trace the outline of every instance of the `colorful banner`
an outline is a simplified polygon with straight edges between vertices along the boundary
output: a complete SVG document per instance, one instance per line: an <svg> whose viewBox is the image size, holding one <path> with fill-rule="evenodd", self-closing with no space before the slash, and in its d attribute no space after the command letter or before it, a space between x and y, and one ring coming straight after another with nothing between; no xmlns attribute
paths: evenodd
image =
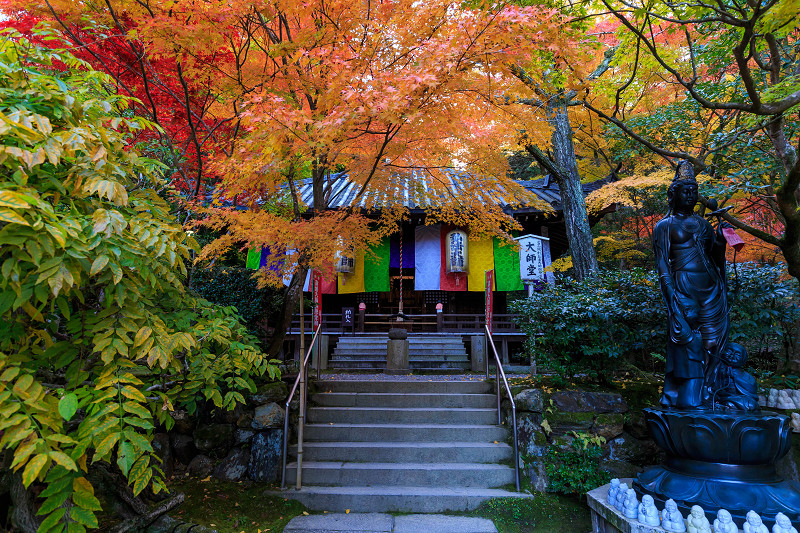
<svg viewBox="0 0 800 533"><path fill-rule="evenodd" d="M402 234L402 268L415 268L415 235L407 231ZM390 242L390 268L400 268L400 251L401 235L398 233L391 235Z"/></svg>
<svg viewBox="0 0 800 533"><path fill-rule="evenodd" d="M450 252L446 248L446 236L454 227L446 225L441 225L440 237L440 290L447 291L467 291L467 273L447 273L446 268L446 254ZM468 248L467 253L470 254L469 249L472 244L472 240L467 243Z"/></svg>
<svg viewBox="0 0 800 533"><path fill-rule="evenodd" d="M323 277L321 285L321 294L337 294L337 281L335 277L329 280ZM312 292L311 281L311 272L313 271L308 271L304 283L303 288L303 292ZM320 276L323 276L322 272L320 272Z"/></svg>
<svg viewBox="0 0 800 533"><path fill-rule="evenodd" d="M337 277L338 293L342 294L365 293L365 281L364 277L365 261L364 257L365 255L363 251L358 251L355 256L354 272L347 274L339 273Z"/></svg>
<svg viewBox="0 0 800 533"><path fill-rule="evenodd" d="M494 270L489 270L485 272L485 284L484 288L485 294L485 322L490 332L493 332L493 290L495 282L494 277Z"/></svg>
<svg viewBox="0 0 800 533"><path fill-rule="evenodd" d="M258 270L261 258L261 248L252 248L248 250L246 262L246 269Z"/></svg>
<svg viewBox="0 0 800 533"><path fill-rule="evenodd" d="M420 226L415 228L414 237L414 266L415 272L414 289L418 291L431 290L440 290L442 242L440 225Z"/></svg>
<svg viewBox="0 0 800 533"><path fill-rule="evenodd" d="M494 260L493 243L491 238L481 238L478 240L469 240L467 244L468 248L467 250L469 270L468 279L468 290L474 292L483 292L485 289L485 272L494 268ZM493 291L497 288L493 286Z"/></svg>
<svg viewBox="0 0 800 533"><path fill-rule="evenodd" d="M520 261L518 249L500 239L493 239L494 262L496 291L516 291L525 289L520 274Z"/></svg>
<svg viewBox="0 0 800 533"><path fill-rule="evenodd" d="M370 250L373 253L365 253L364 276L364 282L365 292L388 292L390 288L389 270L390 264L390 246L389 239L383 239L380 244Z"/></svg>

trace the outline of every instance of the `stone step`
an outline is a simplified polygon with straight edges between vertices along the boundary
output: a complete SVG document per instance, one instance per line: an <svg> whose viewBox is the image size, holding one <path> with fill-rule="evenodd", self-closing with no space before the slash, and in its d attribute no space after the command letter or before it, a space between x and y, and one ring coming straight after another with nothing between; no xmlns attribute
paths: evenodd
<svg viewBox="0 0 800 533"><path fill-rule="evenodd" d="M466 511L475 509L486 499L509 497L532 498L531 495L496 489L448 487L359 486L343 487L304 486L299 491L292 489L285 492L270 492L266 494L277 495L298 500L311 510L342 512L403 512L434 513L448 511Z"/></svg>
<svg viewBox="0 0 800 533"><path fill-rule="evenodd" d="M311 395L311 401L314 405L326 407L423 407L446 408L464 407L473 408L495 408L496 398L494 394L452 394L444 393L440 394L426 393L376 393L332 392L330 393L320 393Z"/></svg>
<svg viewBox="0 0 800 533"><path fill-rule="evenodd" d="M470 369L470 362L448 361L409 361L409 368L414 371L419 371L443 369L456 369L462 371ZM357 360L347 361L333 360L329 361L329 368L338 369L367 370L381 370L386 368L386 361L385 360Z"/></svg>
<svg viewBox="0 0 800 533"><path fill-rule="evenodd" d="M311 461L335 461L396 463L409 462L462 463L497 463L503 461L512 461L513 449L507 443L450 441L440 442L387 442L383 441L365 442L343 441L345 442L304 442L304 459ZM289 454L294 458L297 454L297 444L290 447Z"/></svg>
<svg viewBox="0 0 800 533"><path fill-rule="evenodd" d="M435 394L439 393L458 394L487 394L495 392L491 384L484 381L480 375L473 381L413 381L391 380L370 381L364 380L321 380L315 382L318 392L382 393L397 393L401 394L414 393L424 393Z"/></svg>
<svg viewBox="0 0 800 533"><path fill-rule="evenodd" d="M307 415L309 424L340 423L354 423L367 424L372 423L395 424L408 424L432 422L440 424L469 424L478 425L485 424L490 425L496 421L496 409L486 408L443 408L421 407L397 407L393 408L377 407L309 407Z"/></svg>
<svg viewBox="0 0 800 533"><path fill-rule="evenodd" d="M514 469L504 465L468 463L388 463L320 462L303 460L303 483L311 485L334 486L371 486L376 485L393 486L440 487L468 487L495 488L514 483ZM297 462L287 465L287 484L296 484Z"/></svg>
<svg viewBox="0 0 800 533"><path fill-rule="evenodd" d="M365 354L380 355L385 356L387 352L387 347L371 347L355 348L346 347L342 348L336 348L333 352L334 356L360 355ZM411 347L408 354L430 355L451 354L466 355L465 350L451 347L438 348L436 347Z"/></svg>
<svg viewBox="0 0 800 533"><path fill-rule="evenodd" d="M407 442L436 442L460 440L467 440L475 442L503 442L506 438L507 432L503 427L488 425L464 424L433 424L427 423L407 424L331 423L322 424L305 424L305 440L329 442L334 441L384 441Z"/></svg>

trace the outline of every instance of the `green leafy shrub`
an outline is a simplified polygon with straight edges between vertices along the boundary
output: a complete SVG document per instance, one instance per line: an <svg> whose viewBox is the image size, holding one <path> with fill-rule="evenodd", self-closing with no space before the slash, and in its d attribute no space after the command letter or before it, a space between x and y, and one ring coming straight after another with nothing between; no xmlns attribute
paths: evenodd
<svg viewBox="0 0 800 533"><path fill-rule="evenodd" d="M549 489L554 492L564 494L576 494L581 495L610 481L610 474L600 468L600 460L603 454L601 445L606 441L602 437L573 432L573 439L569 449L565 449L551 445L545 455L545 467L549 481Z"/></svg>
<svg viewBox="0 0 800 533"><path fill-rule="evenodd" d="M630 270L603 270L594 278L579 283L568 276L558 276L556 284L547 286L537 296L512 303L512 311L518 315L518 323L529 336L525 347L538 364L565 376L586 375L591 378L609 378L609 373L627 365L650 370L662 364L667 341L666 330L667 314L658 283L657 274L653 271L635 268ZM788 360L797 338L795 325L800 316L797 300L797 282L786 278L783 266L760 266L750 263L739 263L735 272L729 267L730 340L745 344L753 362L762 366Z"/></svg>
<svg viewBox="0 0 800 533"><path fill-rule="evenodd" d="M176 221L167 202L158 192L169 189L159 176L160 163L140 156L126 145L132 133L155 127L140 118L126 118L117 111L131 108L132 100L106 91L114 82L65 51L45 49L8 30L0 36L0 222L0 454L9 459L0 475L27 489L29 498L15 500L15 513L24 507L40 533L69 531L79 533L98 526L97 512L102 509L90 474L106 468L120 474L135 495L166 490L163 474L151 443L156 426L173 426L170 411L182 406L192 412L206 402L226 410L244 402L244 394L255 389L254 378L265 374L277 378L279 368L258 349L232 308L219 307L193 295L185 286L187 266L199 247ZM37 38L56 40L61 38L45 30L34 30Z"/></svg>

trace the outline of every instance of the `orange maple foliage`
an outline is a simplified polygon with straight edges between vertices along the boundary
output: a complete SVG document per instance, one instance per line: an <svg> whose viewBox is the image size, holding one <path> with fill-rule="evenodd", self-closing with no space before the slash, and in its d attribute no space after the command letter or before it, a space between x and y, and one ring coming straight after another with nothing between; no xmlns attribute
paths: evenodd
<svg viewBox="0 0 800 533"><path fill-rule="evenodd" d="M124 37L142 51L142 61L171 61L186 82L205 87L204 113L230 125L227 135L216 137L189 112L187 124L205 144L199 149L214 153L209 168L217 176L216 197L250 207L249 212L208 209L214 228L231 232L204 251L203 258L219 254L234 243L294 250L307 266L329 265L332 250L341 235L351 247L364 248L376 239L375 220L362 217L360 211L384 213L378 224L388 230L402 217L396 190L397 176L410 177L410 191L425 189L434 217L473 228L477 232L503 233L514 225L490 198L497 193L513 203L533 203L537 200L507 177L507 164L499 147L514 140L515 130L498 101L506 95L511 81L504 75L507 65L526 59L536 47L563 46L560 15L552 9L493 4L470 10L442 0L420 3L407 0L242 2L177 0L168 4L127 0L104 4L66 0L48 0L45 8L32 1L28 7L39 16L60 21L64 26ZM329 174L343 168L360 188L354 204L360 207L338 215L325 214L325 187ZM305 178L312 180L318 201L313 206L303 206L296 193ZM462 171L466 195L453 197L448 171ZM277 204L291 207L292 216L261 207ZM301 219L306 207L314 208L315 217ZM87 29L86 16L90 14L93 26Z"/></svg>

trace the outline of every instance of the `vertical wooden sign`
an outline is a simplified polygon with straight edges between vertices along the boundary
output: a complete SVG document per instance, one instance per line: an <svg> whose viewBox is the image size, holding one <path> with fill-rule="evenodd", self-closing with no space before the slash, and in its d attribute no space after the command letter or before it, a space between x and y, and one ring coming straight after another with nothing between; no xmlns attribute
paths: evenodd
<svg viewBox="0 0 800 533"><path fill-rule="evenodd" d="M485 313L486 325L491 333L493 330L493 297L494 275L494 270L485 271L486 280L485 293Z"/></svg>
<svg viewBox="0 0 800 533"><path fill-rule="evenodd" d="M316 331L316 328L320 325L322 321L321 317L322 313L321 299L322 281L321 273L314 269L312 276L312 300L313 304L312 321L312 331Z"/></svg>

